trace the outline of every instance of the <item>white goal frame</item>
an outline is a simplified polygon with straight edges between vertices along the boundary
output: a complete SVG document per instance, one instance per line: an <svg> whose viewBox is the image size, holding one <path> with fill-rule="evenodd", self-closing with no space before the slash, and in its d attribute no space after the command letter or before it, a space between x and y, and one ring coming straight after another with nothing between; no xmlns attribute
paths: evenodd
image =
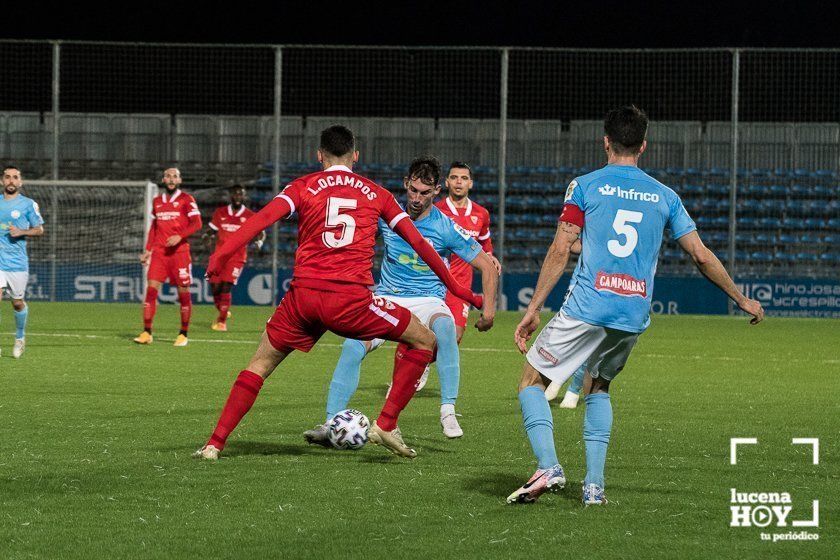
<svg viewBox="0 0 840 560"><path fill-rule="evenodd" d="M123 187L136 187L144 190L144 203L145 209L143 223L143 231L137 233L143 235L142 239L147 239L151 224L151 215L153 199L158 194L159 186L148 180L143 181L95 180L39 179L41 180L24 180L22 191L26 195L26 186L54 187L58 188L65 187L87 187L96 188ZM50 301L55 301L56 285L56 237L51 237L50 248L51 263L50 284ZM48 228L53 228L53 232L57 230L59 212L53 211L50 215L50 223L44 225ZM146 290L146 266L144 266L143 283L143 289ZM55 199L51 207L56 208Z"/></svg>

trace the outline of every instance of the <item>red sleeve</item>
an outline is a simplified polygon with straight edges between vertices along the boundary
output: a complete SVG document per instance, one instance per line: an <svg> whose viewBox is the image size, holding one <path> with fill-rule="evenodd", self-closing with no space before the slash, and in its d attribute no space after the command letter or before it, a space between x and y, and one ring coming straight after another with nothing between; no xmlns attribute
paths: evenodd
<svg viewBox="0 0 840 560"><path fill-rule="evenodd" d="M217 208L212 217L208 225L214 231L218 232L221 226L220 221L220 212L221 208Z"/></svg>
<svg viewBox="0 0 840 560"><path fill-rule="evenodd" d="M483 297L477 294L473 294L471 290L456 281L445 264L429 242L425 240L416 228L410 218L403 211L402 216L398 215L389 223L389 227L402 238L416 251L419 256L443 282L449 291L457 297L469 302L475 307L479 309L483 307Z"/></svg>
<svg viewBox="0 0 840 560"><path fill-rule="evenodd" d="M559 219L560 222L567 222L582 228L584 227L584 213L576 204L566 203L564 206L563 211Z"/></svg>
<svg viewBox="0 0 840 560"><path fill-rule="evenodd" d="M489 212L485 210L485 218L483 226L480 230L478 240L485 253L492 254L493 248L490 230L490 217Z"/></svg>
<svg viewBox="0 0 840 560"><path fill-rule="evenodd" d="M378 196L382 197L382 205L380 215L392 230L396 231L394 228L396 224L404 218L408 217L404 210L400 207L395 198L391 193L380 186Z"/></svg>
<svg viewBox="0 0 840 560"><path fill-rule="evenodd" d="M222 246L218 247L210 258L207 269L207 276L217 274L230 257L244 246L260 232L277 221L291 214L295 210L289 203L289 198L281 193L260 211L251 217L234 233L230 235Z"/></svg>
<svg viewBox="0 0 840 560"><path fill-rule="evenodd" d="M154 244L155 239L156 235L156 225L157 221L153 213L150 228L148 233L146 245L145 247L146 251L151 251Z"/></svg>
<svg viewBox="0 0 840 560"><path fill-rule="evenodd" d="M153 200L152 207L150 210L150 214L151 222L149 231L147 237L146 245L145 247L146 251L151 251L155 241L156 233L156 225L157 221L155 212L154 207L154 202Z"/></svg>
<svg viewBox="0 0 840 560"><path fill-rule="evenodd" d="M289 215L299 211L301 203L301 199L299 190L301 185L300 180L296 180L286 186L277 197L286 200L291 209Z"/></svg>
<svg viewBox="0 0 840 560"><path fill-rule="evenodd" d="M182 239L186 239L194 233L201 229L202 224L200 212L194 198L190 197L188 200L188 204L184 207L184 211L186 211L186 216L189 220L187 224L180 234Z"/></svg>

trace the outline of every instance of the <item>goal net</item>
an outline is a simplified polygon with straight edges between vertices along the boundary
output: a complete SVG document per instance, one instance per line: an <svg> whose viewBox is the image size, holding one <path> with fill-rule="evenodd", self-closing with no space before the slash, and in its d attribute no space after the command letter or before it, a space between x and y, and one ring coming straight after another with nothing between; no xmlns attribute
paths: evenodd
<svg viewBox="0 0 840 560"><path fill-rule="evenodd" d="M45 236L32 238L27 241L30 263L30 277L27 293L27 299L53 301L138 301L142 299L144 288L143 268L139 261L150 223L151 203L158 189L154 183L143 181L97 181L39 180L25 182L21 192L39 205L44 222Z"/></svg>

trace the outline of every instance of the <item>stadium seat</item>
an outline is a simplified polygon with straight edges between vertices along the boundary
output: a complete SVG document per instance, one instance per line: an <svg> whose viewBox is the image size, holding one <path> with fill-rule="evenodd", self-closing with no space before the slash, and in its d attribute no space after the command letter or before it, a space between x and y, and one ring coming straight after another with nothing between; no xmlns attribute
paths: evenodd
<svg viewBox="0 0 840 560"><path fill-rule="evenodd" d="M782 222L782 227L788 230L796 230L805 228L805 221L799 218L791 217L786 217ZM774 218L767 218L770 219L776 219Z"/></svg>
<svg viewBox="0 0 840 560"><path fill-rule="evenodd" d="M781 221L779 218L771 217L767 217L758 219L758 226L763 229L777 229L781 227Z"/></svg>
<svg viewBox="0 0 840 560"><path fill-rule="evenodd" d="M766 263L773 261L774 255L768 252L764 252L758 251L759 252L754 252L750 254L750 260L755 262Z"/></svg>

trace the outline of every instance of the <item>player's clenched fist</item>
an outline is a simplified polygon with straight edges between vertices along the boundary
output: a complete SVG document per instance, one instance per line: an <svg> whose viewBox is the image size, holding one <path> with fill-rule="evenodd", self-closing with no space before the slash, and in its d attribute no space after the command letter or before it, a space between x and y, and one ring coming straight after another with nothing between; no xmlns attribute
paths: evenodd
<svg viewBox="0 0 840 560"><path fill-rule="evenodd" d="M754 325L762 321L764 317L764 311L759 301L745 298L744 300L738 303L739 308L753 317L749 323Z"/></svg>
<svg viewBox="0 0 840 560"><path fill-rule="evenodd" d="M148 265L149 262L151 257L151 251L146 251L142 252L139 258L142 265Z"/></svg>
<svg viewBox="0 0 840 560"><path fill-rule="evenodd" d="M514 336L515 343L522 354L527 353L527 342L538 327L540 323L540 317L538 312L532 311L528 311L517 326Z"/></svg>
<svg viewBox="0 0 840 560"><path fill-rule="evenodd" d="M494 316L485 316L483 313L475 324L476 329L481 332L485 332L489 330L493 327L494 321Z"/></svg>

